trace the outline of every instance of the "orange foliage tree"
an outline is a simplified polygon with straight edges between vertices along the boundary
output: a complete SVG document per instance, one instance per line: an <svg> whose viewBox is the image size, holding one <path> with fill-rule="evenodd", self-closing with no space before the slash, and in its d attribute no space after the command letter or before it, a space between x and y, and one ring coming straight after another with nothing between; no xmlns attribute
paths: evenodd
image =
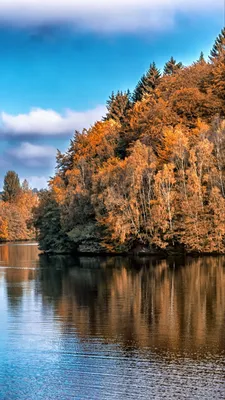
<svg viewBox="0 0 225 400"><path fill-rule="evenodd" d="M0 241L5 241L26 240L35 238L35 230L32 223L33 210L38 204L38 199L37 194L33 193L31 189L26 185L22 185L22 186L15 197L9 201L0 200Z"/></svg>

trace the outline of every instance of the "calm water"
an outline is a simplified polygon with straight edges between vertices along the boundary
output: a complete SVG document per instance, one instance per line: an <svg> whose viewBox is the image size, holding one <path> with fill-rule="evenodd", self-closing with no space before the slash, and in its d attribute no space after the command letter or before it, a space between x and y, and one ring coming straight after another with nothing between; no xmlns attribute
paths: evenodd
<svg viewBox="0 0 225 400"><path fill-rule="evenodd" d="M197 259L162 261L147 258L83 258L71 260L65 257L39 257L37 245L0 245L0 400L108 399L225 399L225 257Z"/></svg>

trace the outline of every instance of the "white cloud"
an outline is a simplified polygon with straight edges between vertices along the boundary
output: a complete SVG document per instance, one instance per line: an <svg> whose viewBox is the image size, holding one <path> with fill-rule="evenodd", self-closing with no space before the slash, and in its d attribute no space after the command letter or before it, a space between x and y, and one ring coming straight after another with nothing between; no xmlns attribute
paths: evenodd
<svg viewBox="0 0 225 400"><path fill-rule="evenodd" d="M34 145L30 143L26 142L22 142L19 147L14 149L11 149L10 152L12 154L19 159L28 158L30 159L35 158L45 158L56 154L56 150L54 147L50 146L46 146Z"/></svg>
<svg viewBox="0 0 225 400"><path fill-rule="evenodd" d="M162 29L167 25L173 23L177 13L201 13L212 12L218 10L222 11L224 6L223 0L146 0L99 0L97 1L91 0L0 0L0 21L10 24L34 25L38 26L51 23L71 23L84 29L113 32L114 31L130 31L159 28Z"/></svg>
<svg viewBox="0 0 225 400"><path fill-rule="evenodd" d="M93 124L105 114L105 106L98 106L94 109L81 112L70 110L66 110L64 114L60 114L51 109L32 108L30 112L26 114L11 115L5 112L0 113L1 126L0 130L3 134L14 135L61 135L72 135L75 130L80 130Z"/></svg>
<svg viewBox="0 0 225 400"><path fill-rule="evenodd" d="M22 142L18 147L10 149L7 153L15 159L23 163L25 166L30 167L40 167L53 165L55 159L56 153L56 148L55 148L51 146L46 146L36 145L26 142Z"/></svg>
<svg viewBox="0 0 225 400"><path fill-rule="evenodd" d="M23 178L22 177L21 182L25 179L29 182L29 186L32 188L43 189L47 188L47 182L49 179L48 177L42 176L27 176Z"/></svg>

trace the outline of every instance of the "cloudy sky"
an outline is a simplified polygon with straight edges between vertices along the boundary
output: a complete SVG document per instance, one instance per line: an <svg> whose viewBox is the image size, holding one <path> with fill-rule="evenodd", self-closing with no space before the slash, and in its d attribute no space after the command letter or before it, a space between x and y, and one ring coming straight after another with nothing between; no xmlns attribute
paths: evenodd
<svg viewBox="0 0 225 400"><path fill-rule="evenodd" d="M44 187L49 177L54 171L56 149L65 150L74 131L91 125L105 113L104 105L111 91L133 89L139 78L153 60L161 68L172 55L186 65L198 58L201 50L207 56L215 38L224 24L224 0L62 0L0 0L0 188L6 171L10 169L16 170L21 178L27 178L33 187Z"/></svg>

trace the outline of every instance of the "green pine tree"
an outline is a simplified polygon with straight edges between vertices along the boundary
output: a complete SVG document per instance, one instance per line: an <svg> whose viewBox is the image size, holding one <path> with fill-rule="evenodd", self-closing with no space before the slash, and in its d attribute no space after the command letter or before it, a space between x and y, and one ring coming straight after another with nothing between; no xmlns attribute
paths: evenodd
<svg viewBox="0 0 225 400"><path fill-rule="evenodd" d="M53 196L51 192L47 190L44 190L39 193L39 205L35 208L33 217L33 221L34 225L37 230L39 243L41 249L47 251L67 251L69 244L69 239L62 229L60 212L60 208Z"/></svg>
<svg viewBox="0 0 225 400"><path fill-rule="evenodd" d="M20 181L17 173L13 171L8 171L6 175L5 174L4 182L2 198L3 201L8 202L14 202L21 190Z"/></svg>
<svg viewBox="0 0 225 400"><path fill-rule="evenodd" d="M172 56L169 61L165 64L164 69L164 75L171 75L175 73L184 66L181 64L183 63L179 62L177 63L175 59Z"/></svg>
<svg viewBox="0 0 225 400"><path fill-rule="evenodd" d="M161 76L160 70L157 68L155 62L154 62L150 65L149 69L146 74L144 74L138 83L135 89L132 98L134 103L135 102L140 101L146 93L147 94L152 94L155 89L158 86Z"/></svg>
<svg viewBox="0 0 225 400"><path fill-rule="evenodd" d="M212 62L213 62L219 58L222 53L224 53L225 49L225 26L221 31L221 32L217 37L214 44L212 49L210 53L210 57L209 57Z"/></svg>
<svg viewBox="0 0 225 400"><path fill-rule="evenodd" d="M201 52L198 61L197 59L197 63L205 63L206 62L204 57L204 53L202 52Z"/></svg>
<svg viewBox="0 0 225 400"><path fill-rule="evenodd" d="M138 101L141 101L144 91L144 86L146 77L147 76L143 75L136 86L136 87L133 93L132 98L132 99L134 103Z"/></svg>
<svg viewBox="0 0 225 400"><path fill-rule="evenodd" d="M127 112L131 107L130 93L129 90L125 92L120 91L119 90L115 96L114 91L107 101L107 111L106 115L103 119L103 120L107 120L112 119L119 123L123 124L127 114Z"/></svg>

